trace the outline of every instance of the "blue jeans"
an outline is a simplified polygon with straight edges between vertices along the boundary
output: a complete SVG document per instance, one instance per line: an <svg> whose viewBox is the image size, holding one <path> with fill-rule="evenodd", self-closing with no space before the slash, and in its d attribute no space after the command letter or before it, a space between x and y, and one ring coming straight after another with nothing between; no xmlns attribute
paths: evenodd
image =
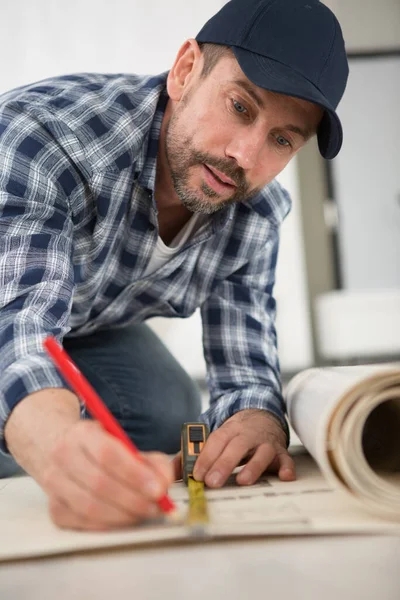
<svg viewBox="0 0 400 600"><path fill-rule="evenodd" d="M180 445L180 429L183 422L197 420L201 411L201 398L199 389L152 330L145 323L124 328L98 332L90 336L79 338L64 338L64 347L139 449L143 451L156 450L171 454L178 452ZM0 477L6 477L23 472L12 457L0 453Z"/></svg>

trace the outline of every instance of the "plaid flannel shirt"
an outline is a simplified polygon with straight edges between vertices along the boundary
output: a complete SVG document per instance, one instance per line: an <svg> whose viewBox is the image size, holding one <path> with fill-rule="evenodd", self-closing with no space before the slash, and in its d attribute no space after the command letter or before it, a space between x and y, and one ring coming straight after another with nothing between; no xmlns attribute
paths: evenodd
<svg viewBox="0 0 400 600"><path fill-rule="evenodd" d="M273 290L280 224L290 209L290 198L275 180L250 201L228 207L215 214L206 228L195 234L169 262L148 276L143 276L158 237L157 210L154 195L157 148L161 124L167 100L165 73L155 77L115 74L85 74L57 77L13 90L0 96L0 449L7 452L3 428L12 409L28 394L49 387L68 387L42 348L42 340L51 333L60 341L66 336L84 336L106 328L121 327L157 316L187 317L201 307L204 351L210 395L210 407L202 416L213 431L237 411L250 407L271 411L287 429L281 390L274 321L275 305Z"/></svg>

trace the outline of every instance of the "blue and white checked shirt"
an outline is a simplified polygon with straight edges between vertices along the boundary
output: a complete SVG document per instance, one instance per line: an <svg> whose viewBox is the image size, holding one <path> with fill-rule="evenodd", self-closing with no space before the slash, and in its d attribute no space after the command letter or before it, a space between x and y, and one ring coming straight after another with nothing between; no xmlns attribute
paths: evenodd
<svg viewBox="0 0 400 600"><path fill-rule="evenodd" d="M167 100L164 74L157 76L82 74L54 78L16 89L0 97L0 449L7 452L3 432L10 411L28 394L47 387L68 387L42 349L42 340L51 333L61 341L64 336L83 336L99 330L141 322L153 316L187 317L201 306L204 347L210 393L210 407L202 416L212 430L243 408L261 408L273 412L287 429L281 392L274 321L275 307L273 292L280 224L291 208L288 195L275 180L248 203L231 206L215 214L206 228L195 234L169 262L145 278L144 272L155 247L158 234L157 211L154 196L156 162L159 132Z"/></svg>

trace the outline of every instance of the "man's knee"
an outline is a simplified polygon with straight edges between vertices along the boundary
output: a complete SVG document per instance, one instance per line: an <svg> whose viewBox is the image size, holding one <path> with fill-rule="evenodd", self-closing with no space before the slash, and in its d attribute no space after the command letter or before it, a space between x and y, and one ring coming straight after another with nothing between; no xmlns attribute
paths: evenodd
<svg viewBox="0 0 400 600"><path fill-rule="evenodd" d="M163 393L158 389L159 396L156 401L149 406L150 410L148 414L144 415L144 419L147 423L145 435L140 435L141 431L138 432L138 444L144 450L156 450L170 454L174 454L180 450L180 443L181 425L185 422L196 421L201 413L201 398L199 390L195 383L187 376L187 381L180 380L180 385L176 385L174 388L170 388Z"/></svg>
<svg viewBox="0 0 400 600"><path fill-rule="evenodd" d="M171 454L179 450L180 440L180 427L183 422L196 420L201 412L201 402L200 391L195 383L156 335L146 324L129 326L126 330L102 332L79 342L67 340L66 347L74 360L140 450L159 450Z"/></svg>
<svg viewBox="0 0 400 600"><path fill-rule="evenodd" d="M187 398L185 403L178 403L176 408L172 405L170 413L163 422L158 424L158 427L155 432L155 438L159 445L159 449L164 452L171 454L178 452L180 448L180 443L181 427L184 422L192 422L197 420L201 411L201 404L199 392L193 390L190 398Z"/></svg>

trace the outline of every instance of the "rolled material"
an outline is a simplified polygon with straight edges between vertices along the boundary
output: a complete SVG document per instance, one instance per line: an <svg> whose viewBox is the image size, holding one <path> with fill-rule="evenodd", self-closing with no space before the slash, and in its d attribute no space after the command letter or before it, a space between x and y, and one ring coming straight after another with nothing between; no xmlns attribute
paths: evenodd
<svg viewBox="0 0 400 600"><path fill-rule="evenodd" d="M299 438L318 464L326 478L334 485L349 494L366 508L382 517L400 521L400 366L391 364L336 367L305 370L290 381L285 393L289 420Z"/></svg>

